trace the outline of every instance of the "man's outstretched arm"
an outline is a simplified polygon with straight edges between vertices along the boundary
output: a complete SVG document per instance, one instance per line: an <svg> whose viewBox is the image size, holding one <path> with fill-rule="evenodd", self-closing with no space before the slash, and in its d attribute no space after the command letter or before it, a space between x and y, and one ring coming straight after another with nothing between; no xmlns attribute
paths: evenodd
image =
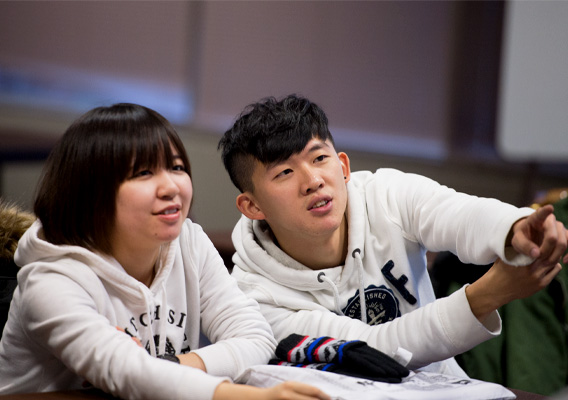
<svg viewBox="0 0 568 400"><path fill-rule="evenodd" d="M557 263L551 264L547 262L538 261L528 266L523 266L519 267L506 264L501 260L497 260L488 272L466 288L466 295L472 312L479 321L483 324L487 317L504 305L514 300L528 297L541 290L547 286L562 269L561 265Z"/></svg>

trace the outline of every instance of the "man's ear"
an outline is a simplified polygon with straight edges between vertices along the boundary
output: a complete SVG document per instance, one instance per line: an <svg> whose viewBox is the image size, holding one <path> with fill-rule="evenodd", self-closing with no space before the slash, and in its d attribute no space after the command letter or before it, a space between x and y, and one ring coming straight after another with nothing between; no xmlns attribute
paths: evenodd
<svg viewBox="0 0 568 400"><path fill-rule="evenodd" d="M342 169L343 174L345 182L346 184L350 179L350 172L351 174L350 167L350 162L349 158L346 153L342 152L339 152L338 155Z"/></svg>
<svg viewBox="0 0 568 400"><path fill-rule="evenodd" d="M255 200L253 196L249 192L245 192L238 195L236 199L236 205L240 212L248 218L252 220L261 220L265 219L265 215L263 213L257 205Z"/></svg>

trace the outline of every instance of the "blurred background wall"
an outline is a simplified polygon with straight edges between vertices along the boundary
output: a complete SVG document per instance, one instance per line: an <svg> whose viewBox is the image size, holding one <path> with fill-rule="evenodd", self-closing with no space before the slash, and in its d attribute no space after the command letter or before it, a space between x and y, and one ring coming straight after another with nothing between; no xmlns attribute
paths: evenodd
<svg viewBox="0 0 568 400"><path fill-rule="evenodd" d="M568 25L562 23L560 30L546 30L543 38L529 39L568 17L564 2L436 1L265 1L151 1L62 2L54 1L1 1L0 6L0 196L29 209L45 157L59 136L74 119L92 107L120 102L137 102L159 111L175 124L188 150L194 176L195 198L192 216L209 233L230 231L239 216L233 201L237 193L224 170L216 147L221 135L246 105L265 97L296 93L309 97L326 110L338 149L349 153L353 170L392 167L426 175L458 190L522 205L529 204L539 192L568 185L568 133L563 123L568 105L566 85ZM546 40L551 49L538 55L538 61L517 44L530 43L542 50L536 39ZM510 98L527 99L544 87L535 103L523 103L516 113ZM560 119L558 124L538 125L538 110L547 110L545 121ZM528 137L536 140L520 151L514 145ZM515 82L533 82L532 76L541 76L547 84L527 85ZM520 12L520 35L511 19ZM519 137L502 135L500 131L521 132ZM549 139L546 133L554 131L561 139ZM514 124L503 122L504 109ZM527 67L528 71L510 71L514 66ZM523 120L536 121L536 128ZM541 143L554 151L542 150Z"/></svg>

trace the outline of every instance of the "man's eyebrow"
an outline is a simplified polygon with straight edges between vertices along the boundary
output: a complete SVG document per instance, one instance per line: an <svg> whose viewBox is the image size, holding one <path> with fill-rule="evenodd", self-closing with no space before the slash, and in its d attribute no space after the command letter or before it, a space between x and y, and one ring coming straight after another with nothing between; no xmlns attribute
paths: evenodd
<svg viewBox="0 0 568 400"><path fill-rule="evenodd" d="M309 153L320 150L320 149L324 148L328 148L330 147L327 143L322 141L317 141L319 142L315 142L307 151Z"/></svg>
<svg viewBox="0 0 568 400"><path fill-rule="evenodd" d="M278 161L272 162L265 164L264 165L266 171L270 171L272 169L277 167L282 164L286 162L286 160L281 160L283 161Z"/></svg>
<svg viewBox="0 0 568 400"><path fill-rule="evenodd" d="M323 141L318 141L314 143L307 149L307 153L312 153L322 149L327 148L329 149L330 147L328 143ZM286 160L277 161L265 164L265 170L267 171L287 162L287 158Z"/></svg>

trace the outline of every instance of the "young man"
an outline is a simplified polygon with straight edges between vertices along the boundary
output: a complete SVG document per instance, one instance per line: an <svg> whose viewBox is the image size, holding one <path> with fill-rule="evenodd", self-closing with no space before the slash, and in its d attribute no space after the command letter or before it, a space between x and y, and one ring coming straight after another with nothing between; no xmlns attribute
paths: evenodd
<svg viewBox="0 0 568 400"><path fill-rule="evenodd" d="M514 299L528 296L546 286L560 270L558 262L566 250L567 234L562 224L556 222L550 206L539 210L520 209L493 199L484 199L458 193L427 178L390 169L351 172L348 155L335 150L324 111L307 99L292 95L280 100L269 98L247 107L219 143L225 166L233 182L241 192L235 203L243 215L235 227L232 237L236 250L233 273L243 291L258 301L278 340L294 333L351 340L358 339L400 360L400 348L412 352L407 367L466 376L452 357L500 333L501 322L496 309ZM450 250L466 263L486 264L500 258L486 275L476 282L443 299L435 300L426 265L426 250ZM510 266L530 264L526 269Z"/></svg>

